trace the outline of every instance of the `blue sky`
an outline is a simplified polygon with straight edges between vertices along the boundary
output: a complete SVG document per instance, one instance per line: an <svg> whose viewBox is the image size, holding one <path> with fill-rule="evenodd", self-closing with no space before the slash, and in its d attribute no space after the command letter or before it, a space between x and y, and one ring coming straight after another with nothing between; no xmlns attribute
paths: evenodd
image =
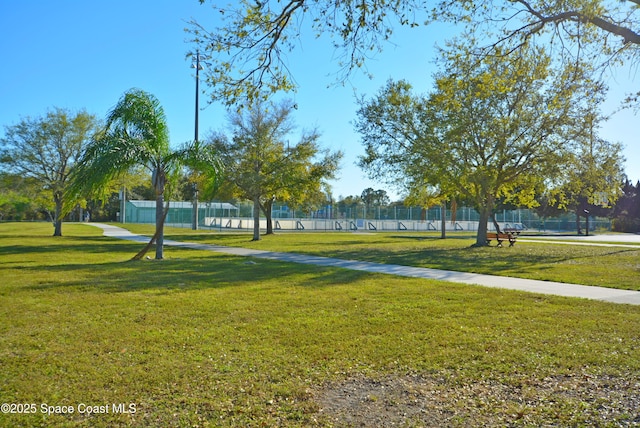
<svg viewBox="0 0 640 428"><path fill-rule="evenodd" d="M26 116L40 116L53 106L75 110L84 109L102 119L126 90L136 87L154 94L163 105L169 122L172 144L178 146L194 137L195 73L185 55L194 48L188 43L189 35L183 31L191 17L212 29L216 17L209 4L202 5L196 0L128 0L91 1L69 0L48 1L3 0L0 4L0 59L0 135L4 135L4 127L14 125ZM358 195L367 187L384 188L394 197L398 193L382 184L370 181L354 163L362 152L362 145L351 124L357 112L356 94L371 96L390 78L409 80L420 93L432 88L433 47L454 32L445 26L430 27L398 31L394 42L367 64L368 71L374 75L373 79L356 72L345 85L333 85L338 67L336 56L328 38L303 37L296 51L287 58L300 89L291 96L299 106L294 117L299 129L317 127L323 136L321 140L324 147L345 152L339 179L332 183L334 196ZM600 136L611 141L619 141L625 145L626 173L633 181L640 180L640 148L638 144L637 117L629 110L616 115L600 130ZM199 135L201 139L210 130L224 130L227 124L226 112L220 102L206 106L208 97L200 95ZM625 93L636 90L634 69L620 68L609 80L611 95L605 106L607 113L616 109Z"/></svg>

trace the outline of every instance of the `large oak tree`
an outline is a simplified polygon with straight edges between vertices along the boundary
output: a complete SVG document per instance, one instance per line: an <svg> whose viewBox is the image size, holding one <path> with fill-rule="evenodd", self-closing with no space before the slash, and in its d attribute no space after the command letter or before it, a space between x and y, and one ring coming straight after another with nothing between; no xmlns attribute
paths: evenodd
<svg viewBox="0 0 640 428"><path fill-rule="evenodd" d="M361 100L356 129L361 134L366 153L359 163L373 178L388 179L406 190L434 188L442 195L449 197L461 196L473 202L480 215L476 245L486 245L487 224L498 199L530 206L534 204L534 191L544 179L550 185L571 151L576 130L581 128L577 107L585 104L582 98L588 96L583 86L589 84L580 73L581 67L555 72L549 67L550 59L541 49L522 50L517 54L508 54L497 48L493 54L480 59L465 52L465 46L459 44L449 51L443 51L442 71L435 76L435 89L428 95L414 95L408 82L389 82L372 100Z"/></svg>

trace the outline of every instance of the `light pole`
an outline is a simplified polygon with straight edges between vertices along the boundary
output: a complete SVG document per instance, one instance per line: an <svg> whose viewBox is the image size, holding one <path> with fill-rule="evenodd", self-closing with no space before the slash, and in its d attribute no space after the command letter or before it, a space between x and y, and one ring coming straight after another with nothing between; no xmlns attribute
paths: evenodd
<svg viewBox="0 0 640 428"><path fill-rule="evenodd" d="M191 67L196 69L196 73L195 80L196 84L195 95L195 134L194 141L197 142L198 140L198 134L199 102L199 71L203 68L200 63L200 56L198 50L194 58L195 63Z"/></svg>
<svg viewBox="0 0 640 428"><path fill-rule="evenodd" d="M199 137L198 133L199 125L199 71L203 68L201 64L201 57L198 50L193 58L194 62L191 67L196 69L195 82L196 80L195 99L195 128L194 143L198 144ZM192 225L192 230L198 230L198 195L197 184L193 183L194 196L193 207L193 212L194 210Z"/></svg>

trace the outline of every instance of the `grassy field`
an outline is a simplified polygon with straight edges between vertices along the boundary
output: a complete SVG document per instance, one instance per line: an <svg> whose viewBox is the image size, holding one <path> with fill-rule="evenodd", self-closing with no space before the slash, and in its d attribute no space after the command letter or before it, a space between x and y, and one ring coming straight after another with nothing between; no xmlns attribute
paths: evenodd
<svg viewBox="0 0 640 428"><path fill-rule="evenodd" d="M195 232L187 229L169 228L166 235L171 239L268 250L292 252L331 257L487 274L510 276L551 281L634 290L640 290L640 248L591 246L572 246L549 243L531 243L521 240L513 247L493 248L470 248L475 241L475 235L455 233L444 241L435 233L281 233L265 237L259 242L250 242L251 235L234 233ZM154 234L151 225L124 225L136 233Z"/></svg>
<svg viewBox="0 0 640 428"><path fill-rule="evenodd" d="M141 245L102 237L100 229L65 223L63 237L53 238L50 224L0 224L0 395L2 403L14 403L0 414L0 426L411 426L615 426L640 424L640 307L540 295L264 260L253 260L193 250L167 248L165 261L128 262ZM321 251L323 255L362 257L398 263L406 251L408 264L427 263L420 254L432 239L343 235L349 246L334 236L319 249L316 237L288 235L251 244L261 248ZM449 264L465 264L468 239L437 242ZM192 234L170 230L169 234L230 245L247 245L247 236ZM538 246L517 244L516 248L490 249L495 264L508 253L520 260L518 270L526 271L526 250ZM608 249L609 265L627 252ZM628 268L637 270L637 253ZM584 255L598 261L599 254Z"/></svg>

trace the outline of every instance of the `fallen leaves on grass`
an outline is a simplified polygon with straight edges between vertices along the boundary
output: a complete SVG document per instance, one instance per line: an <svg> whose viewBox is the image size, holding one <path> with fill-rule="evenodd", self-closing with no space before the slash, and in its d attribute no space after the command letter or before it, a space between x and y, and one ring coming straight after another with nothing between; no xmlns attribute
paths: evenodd
<svg viewBox="0 0 640 428"><path fill-rule="evenodd" d="M320 417L337 426L512 426L635 426L640 423L640 378L639 374L624 376L578 374L573 375L557 375L540 378L516 375L502 380L483 379L471 382L459 378L453 374L423 376L418 375L389 376L379 379L363 378L350 378L338 383L328 384L313 393L320 408Z"/></svg>

